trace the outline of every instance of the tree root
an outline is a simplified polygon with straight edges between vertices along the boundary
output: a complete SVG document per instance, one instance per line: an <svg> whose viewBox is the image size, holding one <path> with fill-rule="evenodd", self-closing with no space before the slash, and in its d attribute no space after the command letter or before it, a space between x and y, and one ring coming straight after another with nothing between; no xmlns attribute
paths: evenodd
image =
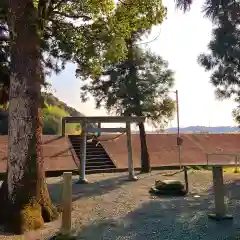
<svg viewBox="0 0 240 240"><path fill-rule="evenodd" d="M52 205L41 205L35 202L36 203L30 203L21 207L22 208L5 208L8 209L4 214L4 210L0 216L1 222L4 226L7 231L12 232L17 234L21 234L27 231L34 230L43 227L43 226L45 222L49 222L54 220L58 217L58 213L56 208Z"/></svg>
<svg viewBox="0 0 240 240"><path fill-rule="evenodd" d="M37 229L43 227L43 226L45 222L49 222L55 220L58 216L58 214L56 208L52 205L48 205L32 204L30 205L26 205L21 211L20 209L19 220L19 224L16 225L15 228L22 233L28 231Z"/></svg>
<svg viewBox="0 0 240 240"><path fill-rule="evenodd" d="M28 199L27 203L22 204L17 201L13 204L14 203L8 201L6 195L7 192L5 186L2 186L0 190L0 202L1 206L0 215L0 222L4 227L6 231L16 234L21 234L27 231L34 230L43 227L45 222L50 222L56 219L59 215L56 207L52 203L48 193L47 188L42 190L41 197L38 201L34 198Z"/></svg>

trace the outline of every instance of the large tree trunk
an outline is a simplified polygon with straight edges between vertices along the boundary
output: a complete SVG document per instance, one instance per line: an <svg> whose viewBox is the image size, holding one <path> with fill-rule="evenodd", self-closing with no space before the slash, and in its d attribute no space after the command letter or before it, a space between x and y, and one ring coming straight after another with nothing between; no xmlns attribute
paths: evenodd
<svg viewBox="0 0 240 240"><path fill-rule="evenodd" d="M7 170L7 178L2 185L1 190L1 203L0 220L13 231L19 233L24 231L38 228L43 226L44 221L50 221L57 216L57 211L52 205L44 178L42 151L41 141L42 123L38 109L40 105L41 74L39 43L39 38L37 32L37 14L32 0L8 0L9 5L8 22L11 34L11 71L9 105L8 159Z"/></svg>
<svg viewBox="0 0 240 240"><path fill-rule="evenodd" d="M141 149L141 172L144 173L149 173L151 171L150 160L148 150L146 138L145 128L144 123L140 123L139 126L140 137Z"/></svg>

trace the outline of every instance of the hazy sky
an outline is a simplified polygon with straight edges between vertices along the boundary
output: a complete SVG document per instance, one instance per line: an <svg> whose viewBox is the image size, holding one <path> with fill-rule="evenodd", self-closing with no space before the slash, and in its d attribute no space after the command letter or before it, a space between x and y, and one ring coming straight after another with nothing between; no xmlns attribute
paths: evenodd
<svg viewBox="0 0 240 240"><path fill-rule="evenodd" d="M231 101L221 101L215 100L214 93L214 88L210 85L209 80L210 73L205 72L203 68L199 66L196 60L198 55L207 50L207 45L211 37L211 24L209 20L203 18L201 11L201 1L196 1L189 13L185 14L175 9L174 0L165 0L164 2L168 9L168 19L160 26L154 27L152 34L148 37L147 41L154 39L160 32L160 36L155 41L142 46L150 48L151 50L160 55L169 62L169 66L175 73L176 84L174 90L178 89L179 93L180 115L180 126L183 127L191 125L204 125L208 126L231 125L235 125L232 119L231 111L236 105ZM57 76L52 76L50 81L56 91L56 96L66 103L80 111L86 115L94 116L101 115L106 115L105 110L95 110L93 100L85 104L81 103L79 95L80 81L75 78L75 65L69 64L64 72ZM170 126L176 126L175 119Z"/></svg>

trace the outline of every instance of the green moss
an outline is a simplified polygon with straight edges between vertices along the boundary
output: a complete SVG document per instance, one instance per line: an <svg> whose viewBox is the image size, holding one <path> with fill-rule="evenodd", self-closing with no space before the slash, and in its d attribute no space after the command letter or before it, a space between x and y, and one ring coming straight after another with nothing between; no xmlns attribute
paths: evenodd
<svg viewBox="0 0 240 240"><path fill-rule="evenodd" d="M42 216L45 222L50 222L54 220L58 217L58 213L57 209L54 205L50 204L52 205L46 205L42 206Z"/></svg>
<svg viewBox="0 0 240 240"><path fill-rule="evenodd" d="M33 204L35 205L27 205L21 210L20 211L20 221L21 227L20 225L21 231L25 231L34 230L40 228L44 225L44 221L42 215L41 206L37 204Z"/></svg>
<svg viewBox="0 0 240 240"><path fill-rule="evenodd" d="M57 212L60 213L64 210L63 209L61 205L62 204L57 204L59 205L56 205Z"/></svg>
<svg viewBox="0 0 240 240"><path fill-rule="evenodd" d="M39 204L35 202L36 203L30 203L24 206L23 209L17 209L13 212L10 213L9 220L5 223L8 230L14 233L21 234L27 231L39 229L39 228L43 227L45 222L49 222L54 220L57 219L58 215L57 209L52 205L46 205L42 206Z"/></svg>
<svg viewBox="0 0 240 240"><path fill-rule="evenodd" d="M239 171L240 173L239 168L235 168L234 171L234 173L239 173Z"/></svg>
<svg viewBox="0 0 240 240"><path fill-rule="evenodd" d="M36 197L30 197L27 190L26 192L24 188L19 189L16 197L16 201L14 203L9 201L7 197L7 185L5 181L0 189L0 197L1 195L0 202L1 203L0 220L1 224L5 226L3 227L10 232L17 234L21 234L26 231L33 230L43 227L44 222L49 222L55 220L58 216L58 212L56 207L52 203L47 189L47 185L45 184L41 186L41 192L38 200Z"/></svg>
<svg viewBox="0 0 240 240"><path fill-rule="evenodd" d="M61 234L61 233L57 235L52 239L57 240L77 240L77 237L75 236L70 235L72 234Z"/></svg>
<svg viewBox="0 0 240 240"><path fill-rule="evenodd" d="M184 185L179 181L175 180L166 180L164 181L159 180L155 181L155 188L158 190L173 190L180 191L184 189Z"/></svg>

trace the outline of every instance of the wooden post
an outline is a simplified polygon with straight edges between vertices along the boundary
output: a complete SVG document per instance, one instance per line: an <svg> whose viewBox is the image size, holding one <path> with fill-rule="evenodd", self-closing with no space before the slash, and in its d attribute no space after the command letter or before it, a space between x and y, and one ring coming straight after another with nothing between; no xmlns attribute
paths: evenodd
<svg viewBox="0 0 240 240"><path fill-rule="evenodd" d="M185 186L185 190L187 194L189 191L189 186L188 175L187 168L188 167L184 166L184 174Z"/></svg>
<svg viewBox="0 0 240 240"><path fill-rule="evenodd" d="M86 152L87 138L87 134L86 127L87 127L85 122L82 122L82 134L80 146L80 153L81 151L80 157L80 161L79 180L75 183L81 184L86 183L88 182L85 175L86 161Z"/></svg>
<svg viewBox="0 0 240 240"><path fill-rule="evenodd" d="M209 214L209 218L217 220L230 219L232 219L232 216L226 215L226 207L224 199L224 188L223 175L223 171L222 166L214 166L212 167L213 179L214 198L215 202L215 213L213 214Z"/></svg>
<svg viewBox="0 0 240 240"><path fill-rule="evenodd" d="M128 166L129 176L129 180L137 180L137 177L135 176L133 162L132 153L131 136L131 129L130 122L126 122L126 128L127 142L128 158Z"/></svg>
<svg viewBox="0 0 240 240"><path fill-rule="evenodd" d="M100 130L101 126L101 122L98 122L97 128L98 127ZM101 136L101 132L98 132L98 136Z"/></svg>
<svg viewBox="0 0 240 240"><path fill-rule="evenodd" d="M65 118L62 118L62 137L66 136L65 135L65 126L66 122L65 124Z"/></svg>
<svg viewBox="0 0 240 240"><path fill-rule="evenodd" d="M62 234L66 234L70 233L71 229L71 220L72 202L72 173L70 172L64 172L63 175L63 180L62 199L62 223L61 228L60 230Z"/></svg>
<svg viewBox="0 0 240 240"><path fill-rule="evenodd" d="M79 180L82 176L82 166L83 150L83 146L84 148L83 139L84 133L85 131L84 124L85 123L81 122L81 128L80 143L80 147L79 145L80 149L80 159L79 174Z"/></svg>
<svg viewBox="0 0 240 240"><path fill-rule="evenodd" d="M215 206L215 211L216 215L220 217L225 216L226 212L226 208L224 200L224 188L222 167L218 166L213 166L213 186L214 190Z"/></svg>
<svg viewBox="0 0 240 240"><path fill-rule="evenodd" d="M239 173L239 157L237 156L235 156L235 168L234 173Z"/></svg>

